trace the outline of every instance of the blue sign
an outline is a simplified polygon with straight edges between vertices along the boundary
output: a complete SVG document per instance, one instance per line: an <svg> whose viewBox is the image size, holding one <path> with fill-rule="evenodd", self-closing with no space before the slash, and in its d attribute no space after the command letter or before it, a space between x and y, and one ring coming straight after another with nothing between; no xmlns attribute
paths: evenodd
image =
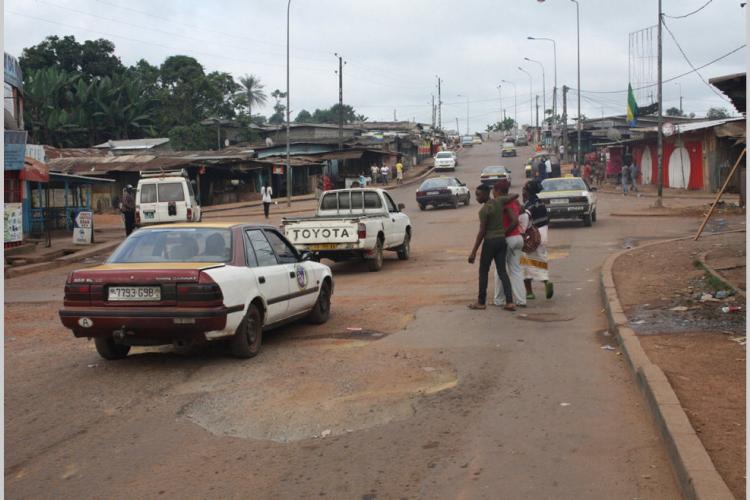
<svg viewBox="0 0 750 500"><path fill-rule="evenodd" d="M23 77L20 65L17 59L6 53L4 55L4 82L22 91L23 89Z"/></svg>
<svg viewBox="0 0 750 500"><path fill-rule="evenodd" d="M18 171L23 170L25 153L27 133L26 131L10 130L4 131L4 170Z"/></svg>

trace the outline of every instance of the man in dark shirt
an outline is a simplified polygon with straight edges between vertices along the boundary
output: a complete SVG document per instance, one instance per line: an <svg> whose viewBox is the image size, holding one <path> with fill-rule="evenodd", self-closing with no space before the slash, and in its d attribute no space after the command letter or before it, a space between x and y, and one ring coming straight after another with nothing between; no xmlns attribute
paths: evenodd
<svg viewBox="0 0 750 500"><path fill-rule="evenodd" d="M127 185L123 192L122 205L122 211L124 218L126 236L130 235L134 229L135 225L135 202L133 192L134 190L132 185Z"/></svg>
<svg viewBox="0 0 750 500"><path fill-rule="evenodd" d="M504 204L512 199L517 198L518 195L504 196L490 200L490 187L486 185L481 185L476 188L475 195L477 202L483 205L479 212L480 223L474 246L468 260L470 264L474 263L478 249L482 246L479 268L479 290L477 302L468 305L469 309L486 309L486 304L488 276L492 262L494 261L506 295L506 308L510 310L514 309L511 287L506 267L506 245L503 224L503 214L505 210Z"/></svg>

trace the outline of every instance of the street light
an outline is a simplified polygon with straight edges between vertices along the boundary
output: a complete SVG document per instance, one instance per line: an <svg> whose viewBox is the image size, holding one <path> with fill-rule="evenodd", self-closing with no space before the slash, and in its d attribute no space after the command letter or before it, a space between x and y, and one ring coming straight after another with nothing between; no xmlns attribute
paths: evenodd
<svg viewBox="0 0 750 500"><path fill-rule="evenodd" d="M542 70L543 82L543 118L546 114L546 83L544 65L539 61L531 59L527 57L523 58L530 62L535 62L533 63L539 64Z"/></svg>
<svg viewBox="0 0 750 500"><path fill-rule="evenodd" d="M557 88L557 75L556 52L556 44L555 40L550 38L536 37L529 36L526 38L530 40L543 41L547 41L552 42L553 46L554 73L553 101L553 119L557 120L556 119L557 113L557 100L556 96Z"/></svg>
<svg viewBox="0 0 750 500"><path fill-rule="evenodd" d="M506 80L501 80L502 83L506 83L512 85L514 89L514 122L515 135L517 139L517 128L518 124L517 115L517 93L516 84L513 82Z"/></svg>
<svg viewBox="0 0 750 500"><path fill-rule="evenodd" d="M580 72L580 6L578 0L570 0L576 4L577 37L577 110L578 114L577 123L577 141L576 164L581 165L581 130L582 126L581 117L581 95Z"/></svg>
<svg viewBox="0 0 750 500"><path fill-rule="evenodd" d="M531 74L527 71L521 67L519 65L518 69L524 73L529 77L530 87L529 101L530 103L530 125L533 125L533 79Z"/></svg>
<svg viewBox="0 0 750 500"><path fill-rule="evenodd" d="M287 102L286 113L286 163L287 185L287 206L291 207L291 200L293 184L292 179L292 173L290 161L290 66L289 62L290 30L290 8L291 0L288 0L287 11L287 38L286 65L287 69L286 82L286 98Z"/></svg>
<svg viewBox="0 0 750 500"><path fill-rule="evenodd" d="M500 122L504 121L503 111L502 96L502 86L498 83L497 88L499 92L500 106Z"/></svg>
<svg viewBox="0 0 750 500"><path fill-rule="evenodd" d="M466 135L470 135L469 120L469 111L470 113L469 97L458 94L457 97L466 97L467 101L466 102L467 106L466 125Z"/></svg>

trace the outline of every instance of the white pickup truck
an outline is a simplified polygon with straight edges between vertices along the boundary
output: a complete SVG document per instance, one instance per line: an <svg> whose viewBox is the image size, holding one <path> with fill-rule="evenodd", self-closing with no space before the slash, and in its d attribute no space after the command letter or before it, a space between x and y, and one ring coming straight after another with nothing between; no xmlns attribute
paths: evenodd
<svg viewBox="0 0 750 500"><path fill-rule="evenodd" d="M318 258L326 258L337 262L352 259L364 259L370 271L379 271L383 264L383 255L385 250L396 251L400 260L409 259L412 229L409 217L403 212L404 206L394 202L389 193L381 189L355 189L327 191L323 195L314 217L292 217L283 219L283 225L286 237L299 251L310 251Z"/></svg>

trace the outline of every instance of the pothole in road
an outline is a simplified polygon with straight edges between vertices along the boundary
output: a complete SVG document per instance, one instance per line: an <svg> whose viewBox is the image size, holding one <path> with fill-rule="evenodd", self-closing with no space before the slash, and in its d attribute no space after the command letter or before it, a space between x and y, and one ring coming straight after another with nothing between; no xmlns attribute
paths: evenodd
<svg viewBox="0 0 750 500"><path fill-rule="evenodd" d="M455 370L445 361L433 358L428 352L374 347L370 349L341 351L302 343L299 348L269 352L250 363L239 366L235 364L205 367L192 374L189 380L173 389L176 394L194 395L194 399L180 410L179 415L217 435L288 442L317 437L328 437L382 425L395 420L407 419L415 414L415 405L421 397L455 387L458 382Z"/></svg>
<svg viewBox="0 0 750 500"><path fill-rule="evenodd" d="M517 318L529 321L544 322L555 322L570 321L575 318L572 316L566 316L561 314L555 313L520 313Z"/></svg>

